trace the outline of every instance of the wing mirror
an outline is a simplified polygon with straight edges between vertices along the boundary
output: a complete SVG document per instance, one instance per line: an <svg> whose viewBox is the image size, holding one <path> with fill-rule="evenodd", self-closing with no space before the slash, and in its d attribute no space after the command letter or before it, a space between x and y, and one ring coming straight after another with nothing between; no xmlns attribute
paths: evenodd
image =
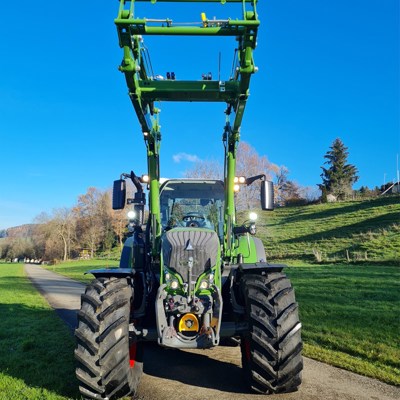
<svg viewBox="0 0 400 400"><path fill-rule="evenodd" d="M113 210L120 210L124 208L125 207L126 199L126 182L123 178L118 180L114 181L113 185L112 206Z"/></svg>
<svg viewBox="0 0 400 400"><path fill-rule="evenodd" d="M261 206L262 210L265 210L270 211L274 210L274 187L273 182L264 180L265 181L261 181Z"/></svg>
<svg viewBox="0 0 400 400"><path fill-rule="evenodd" d="M137 190L135 194L133 199L126 199L126 183L125 179L121 179L114 181L113 185L112 206L113 210L119 210L124 209L126 203L134 205L134 210L137 216L136 220L138 224L143 224L144 218L144 210L146 202L146 197L142 187L142 183L148 183L148 178L147 174L140 178L135 175L133 171L129 174L123 173L120 177L130 178Z"/></svg>
<svg viewBox="0 0 400 400"><path fill-rule="evenodd" d="M244 178L247 185L251 184L255 181L259 179L261 180L261 206L262 210L266 210L270 211L274 210L274 187L273 182L266 180L266 176L263 174L258 175L248 178ZM240 183L240 178L238 178L238 179Z"/></svg>

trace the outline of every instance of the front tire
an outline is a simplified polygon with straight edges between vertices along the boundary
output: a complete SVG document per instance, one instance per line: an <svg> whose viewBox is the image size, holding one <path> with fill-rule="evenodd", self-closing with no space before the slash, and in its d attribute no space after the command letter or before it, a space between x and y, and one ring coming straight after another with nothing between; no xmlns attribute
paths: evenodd
<svg viewBox="0 0 400 400"><path fill-rule="evenodd" d="M143 360L141 343L137 343L135 339L129 338L129 327L131 306L133 301L133 288L128 278L121 278L110 277L96 279L88 286L81 299L81 309L78 314L78 327L75 332L77 343L75 351L75 357L77 361L76 375L78 379L80 392L85 399L115 399L135 393L143 372Z"/></svg>
<svg viewBox="0 0 400 400"><path fill-rule="evenodd" d="M283 273L271 273L266 276L254 275L244 275L240 282L241 290L246 312L245 317L249 326L249 331L241 337L242 364L247 384L255 392L266 394L289 392L296 391L301 383L301 375L303 364L301 353L302 343L300 331L301 326L298 315L298 306L295 301L294 292L289 280Z"/></svg>

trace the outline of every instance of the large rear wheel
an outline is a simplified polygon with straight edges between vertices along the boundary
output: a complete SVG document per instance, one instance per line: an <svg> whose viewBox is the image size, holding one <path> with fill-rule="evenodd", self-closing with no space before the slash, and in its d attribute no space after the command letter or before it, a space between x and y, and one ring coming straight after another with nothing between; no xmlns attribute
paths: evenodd
<svg viewBox="0 0 400 400"><path fill-rule="evenodd" d="M77 343L75 351L75 357L77 361L76 375L78 379L80 392L85 399L117 399L124 396L135 393L143 371L143 360L141 343L137 343L134 337L129 338L129 324L131 307L133 300L133 287L128 278L107 277L94 280L86 289L85 294L82 295L81 309L78 314L78 327L75 332Z"/></svg>
<svg viewBox="0 0 400 400"><path fill-rule="evenodd" d="M259 393L269 394L295 391L301 383L301 374L303 363L301 354L302 344L300 330L301 326L298 315L298 306L295 300L294 291L288 278L282 273L271 273L267 276L253 275L244 275L240 283L249 329L241 338L242 365L244 370L245 378L250 388Z"/></svg>

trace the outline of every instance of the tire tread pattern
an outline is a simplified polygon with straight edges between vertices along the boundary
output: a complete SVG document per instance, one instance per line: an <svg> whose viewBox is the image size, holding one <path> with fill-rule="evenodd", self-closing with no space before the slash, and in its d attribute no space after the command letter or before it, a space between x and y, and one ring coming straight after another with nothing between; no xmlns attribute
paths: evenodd
<svg viewBox="0 0 400 400"><path fill-rule="evenodd" d="M301 326L298 315L298 306L295 300L294 291L289 280L283 272L277 272L263 276L251 274L243 276L240 282L241 291L246 310L246 317L249 327L249 332L242 336L241 344L242 356L242 363L247 383L253 391L265 394L281 393L295 391L301 383L301 375L303 367L302 353Z"/></svg>
<svg viewBox="0 0 400 400"><path fill-rule="evenodd" d="M132 394L136 391L143 369L142 362L136 362L134 368L130 368L129 359L129 323L131 302L133 297L133 289L126 278L96 278L92 283L88 285L85 292L81 298L81 309L78 314L78 326L75 332L77 343L75 351L75 356L77 364L76 373L79 383L80 392L85 399L106 399L111 400Z"/></svg>

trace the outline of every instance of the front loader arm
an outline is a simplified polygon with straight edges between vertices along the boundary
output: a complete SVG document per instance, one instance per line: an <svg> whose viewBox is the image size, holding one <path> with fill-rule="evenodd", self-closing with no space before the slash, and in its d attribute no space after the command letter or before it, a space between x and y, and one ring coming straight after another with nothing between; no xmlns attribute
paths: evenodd
<svg viewBox="0 0 400 400"><path fill-rule="evenodd" d="M225 160L224 177L226 189L225 208L225 237L224 241L225 255L229 257L233 238L231 233L235 220L234 193L234 180L236 165L236 150L240 137L240 129L248 97L251 75L257 71L253 58L259 24L255 0L210 0L206 1L190 0L157 0L157 2L170 1L175 3L175 7L179 7L180 3L242 3L242 17L237 19L209 20L203 12L198 23L176 23L170 19L137 18L135 6L137 2L157 3L156 1L136 0L120 0L119 12L115 22L118 33L120 46L123 50L123 58L119 70L124 73L129 91L129 95L138 118L147 148L150 195L150 208L154 255L159 251L157 244L161 234L160 221L159 190L159 155L161 136L159 121L159 110L154 104L159 101L222 102L227 103L226 122L223 137L225 148ZM177 80L173 79L159 80L153 73L147 49L144 45L143 38L147 35L180 36L234 37L237 41L236 56L234 72L228 81L210 79L196 80ZM233 115L233 123L229 122Z"/></svg>

